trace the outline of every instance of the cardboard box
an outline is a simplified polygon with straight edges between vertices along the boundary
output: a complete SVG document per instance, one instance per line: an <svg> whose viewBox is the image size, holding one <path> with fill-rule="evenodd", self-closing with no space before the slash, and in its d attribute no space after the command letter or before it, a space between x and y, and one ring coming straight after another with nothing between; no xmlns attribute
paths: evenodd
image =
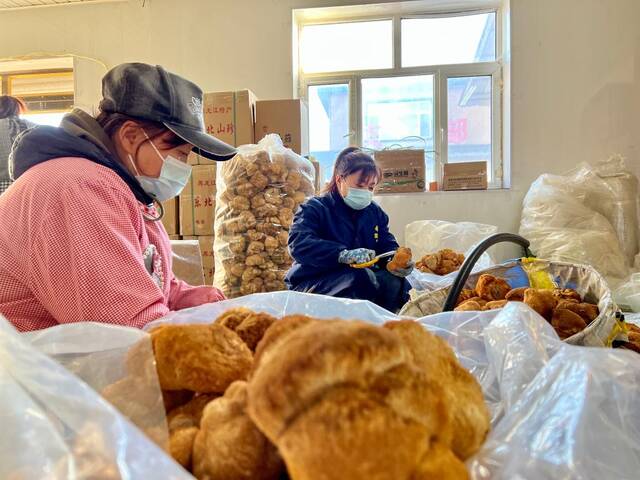
<svg viewBox="0 0 640 480"><path fill-rule="evenodd" d="M188 156L187 161L188 164L193 166L194 165L210 165L215 164L215 161L211 160L208 159L200 155L199 155L192 151Z"/></svg>
<svg viewBox="0 0 640 480"><path fill-rule="evenodd" d="M256 98L252 91L246 89L238 91L219 92L205 93L203 107L205 128L208 133L233 146L245 145L254 143L255 108ZM189 156L188 163L192 165L208 165L215 164L215 160L211 160L192 152Z"/></svg>
<svg viewBox="0 0 640 480"><path fill-rule="evenodd" d="M402 193L425 192L425 180L426 174L424 150L418 149L398 149L396 150L384 150L375 152L375 161L382 171L382 178L376 190L376 194L393 193Z"/></svg>
<svg viewBox="0 0 640 480"><path fill-rule="evenodd" d="M178 196L162 203L164 214L162 220L161 220L169 236L176 235L179 233L178 210Z"/></svg>
<svg viewBox="0 0 640 480"><path fill-rule="evenodd" d="M301 99L288 99L286 100L278 100L256 101L256 110L255 139L256 143L270 133L277 133L281 138L284 145L300 155L308 155L309 148L308 143L308 112L306 104Z"/></svg>
<svg viewBox="0 0 640 480"><path fill-rule="evenodd" d="M214 236L191 236L184 239L198 240L202 257L203 272L205 285L213 285L213 280L215 269L214 252L213 248L214 240Z"/></svg>
<svg viewBox="0 0 640 480"><path fill-rule="evenodd" d="M216 192L216 165L197 165L193 167L192 174L188 183L179 198L179 207L180 233L182 236L205 235L213 235L214 231L215 200Z"/></svg>
<svg viewBox="0 0 640 480"><path fill-rule="evenodd" d="M169 239L172 240L181 240L181 236L179 235L169 235Z"/></svg>
<svg viewBox="0 0 640 480"><path fill-rule="evenodd" d="M200 243L196 240L171 240L172 256L172 269L175 276L191 285L204 285L203 264L200 249Z"/></svg>
<svg viewBox="0 0 640 480"><path fill-rule="evenodd" d="M448 191L459 190L487 190L487 162L466 162L464 163L449 163L444 165L443 189Z"/></svg>
<svg viewBox="0 0 640 480"><path fill-rule="evenodd" d="M249 90L242 90L238 91L204 93L204 122L208 133L231 145L236 146L254 143L254 133L256 96Z"/></svg>

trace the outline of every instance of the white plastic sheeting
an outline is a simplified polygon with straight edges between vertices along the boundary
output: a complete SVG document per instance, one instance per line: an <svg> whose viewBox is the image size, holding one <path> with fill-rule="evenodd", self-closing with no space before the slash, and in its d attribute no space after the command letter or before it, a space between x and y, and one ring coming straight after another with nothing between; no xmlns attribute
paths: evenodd
<svg viewBox="0 0 640 480"><path fill-rule="evenodd" d="M640 356L629 351L574 346L561 342L549 324L524 304L513 303L500 310L485 312L449 312L422 318L417 321L452 345L461 362L479 381L492 414L492 429L483 447L467 464L472 479L635 479L640 468ZM37 335L32 346L3 320L0 324L0 400L3 434L0 438L0 479L19 471L21 478L93 478L79 466L91 464L94 478L98 467L109 468L112 475L98 478L156 478L159 471L164 478L191 478L77 377L37 350L35 346L52 353L78 348L74 344L81 341L87 324L63 325L47 343L42 335ZM380 324L398 317L367 302L351 301L292 292L278 292L240 298L174 313L154 323L200 323L212 321L217 315L234 306L242 306L276 315L305 314L326 318L358 319ZM85 441L90 442L90 448L78 449Z"/></svg>
<svg viewBox="0 0 640 480"><path fill-rule="evenodd" d="M405 227L405 242L407 247L411 248L414 260L417 261L425 255L447 248L464 254L467 259L477 244L498 231L497 226L468 222L455 223L437 220L414 221ZM413 288L418 292L435 290L452 284L455 279L457 272L442 276L423 272L415 269L407 278ZM490 267L496 263L490 252L485 252L474 266L474 271L479 271Z"/></svg>
<svg viewBox="0 0 640 480"><path fill-rule="evenodd" d="M2 430L0 437L0 478L27 480L56 479L74 480L87 479L115 480L141 478L158 478L158 472L162 472L162 478L180 480L193 478L88 385L68 370L30 344L27 337L19 334L4 318L0 317L0 423ZM62 326L56 334L58 340L54 344L41 346L49 351L80 350L79 345L97 341L86 336L88 323ZM94 369L104 368L96 362Z"/></svg>
<svg viewBox="0 0 640 480"><path fill-rule="evenodd" d="M615 157L594 167L585 163L566 175L556 175L544 174L534 181L524 199L519 233L531 242L531 251L539 257L549 260L591 265L604 276L620 279L627 276L640 247L638 239L640 239L638 181L634 176L625 170L624 161Z"/></svg>

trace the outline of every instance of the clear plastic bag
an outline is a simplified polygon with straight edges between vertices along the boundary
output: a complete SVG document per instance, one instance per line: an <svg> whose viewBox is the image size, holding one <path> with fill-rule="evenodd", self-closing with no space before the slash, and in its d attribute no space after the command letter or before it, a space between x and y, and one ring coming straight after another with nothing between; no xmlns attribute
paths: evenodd
<svg viewBox="0 0 640 480"><path fill-rule="evenodd" d="M640 273L633 273L627 281L614 290L613 295L614 300L621 309L626 312L640 312Z"/></svg>
<svg viewBox="0 0 640 480"><path fill-rule="evenodd" d="M489 360L496 373L500 389L501 407L504 411L509 411L525 388L546 364L551 356L561 347L556 332L548 322L531 321L531 314L516 303L510 303L483 332L484 342ZM518 358L519 362L512 362L513 358Z"/></svg>
<svg viewBox="0 0 640 480"><path fill-rule="evenodd" d="M425 220L409 223L405 229L405 242L407 247L411 248L414 260L418 260L425 255L447 248L464 254L466 258L473 250L477 244L498 231L497 226L468 222L455 223L436 220ZM458 272L453 272L447 275L440 276L435 274L422 272L416 268L406 279L417 292L430 291L452 284ZM474 271L481 271L494 265L495 261L489 252L485 252L474 266Z"/></svg>
<svg viewBox="0 0 640 480"><path fill-rule="evenodd" d="M637 177L627 170L623 157L616 155L609 159L596 165L595 170L608 190L607 198L588 197L588 204L601 213L607 218L615 230L623 253L629 265L633 265L635 257L640 252L640 198Z"/></svg>
<svg viewBox="0 0 640 480"><path fill-rule="evenodd" d="M495 424L482 448L467 464L472 479L556 479L560 478L599 479L636 479L640 463L640 356L632 351L585 348L563 344L549 332L546 322L539 316L524 311L525 306L514 304L500 314L484 332L485 343L492 368L496 370L501 392L510 394L501 398L504 413ZM517 340L521 348L503 348L513 342L513 321L522 322L531 333Z"/></svg>
<svg viewBox="0 0 640 480"><path fill-rule="evenodd" d="M547 322L524 304L513 303L501 310L485 312L457 312L443 313L419 319L423 325L446 340L455 350L461 362L479 381L492 414L492 430L480 451L466 462L472 480L528 480L574 478L599 480L604 478L635 479L640 465L640 356L634 352L601 348L585 348L562 343Z"/></svg>
<svg viewBox="0 0 640 480"><path fill-rule="evenodd" d="M485 312L448 312L417 319L423 326L449 342L462 364L479 380L492 415L492 430L480 451L466 462L472 479L536 479L576 478L599 480L604 478L635 479L640 468L640 358L635 352L609 349L576 347L561 342L547 322L524 304L512 303L503 309ZM7 474L23 474L22 478L156 478L161 471L163 478L191 478L83 382L29 344L6 323L0 322L0 386L2 390L3 434L0 438L0 478L11 478ZM229 308L241 306L277 315L304 314L325 318L359 319L377 324L400 318L370 303L295 292L275 292L248 296L175 312L147 327L165 323L208 323ZM71 326L65 325L48 337L30 336L34 343L52 353L71 350L90 352L99 345L86 342L79 329L74 336L63 333ZM123 327L109 327L116 330L131 331Z"/></svg>
<svg viewBox="0 0 640 480"><path fill-rule="evenodd" d="M172 256L172 270L175 276L189 284L195 286L205 284L203 269L203 261L198 240L171 240Z"/></svg>
<svg viewBox="0 0 640 480"><path fill-rule="evenodd" d="M599 480L603 478L634 479L640 466L640 356L633 352L601 348L586 348L563 344L545 320L524 304L512 303L503 309L485 312L448 312L421 318L419 322L451 345L461 362L479 380L492 415L492 430L481 450L467 462L471 479L532 479L577 478ZM279 292L245 297L173 313L155 323L207 323L230 307L243 306L275 315L304 314L326 318L358 319L377 324L399 318L370 303L291 292Z"/></svg>
<svg viewBox="0 0 640 480"><path fill-rule="evenodd" d="M459 272L457 271L442 276L431 273L423 272L415 268L407 278L411 286L415 290L411 293L414 296L424 292L433 291L444 287L453 284ZM484 252L473 267L472 272L479 272L487 269L496 264L489 252ZM463 252L466 258L473 252L475 245Z"/></svg>
<svg viewBox="0 0 640 480"><path fill-rule="evenodd" d="M616 199L607 183L598 175L597 171L587 164L583 164L574 171L564 176L546 174L539 177L531 186L524 200L520 228L520 234L531 242L531 251L540 258L571 263L591 265L603 275L621 278L627 276L629 262L622 249L617 233L609 219L601 212L614 214Z"/></svg>
<svg viewBox="0 0 640 480"><path fill-rule="evenodd" d="M640 313L626 313L625 316L625 322L632 324L633 324L640 327Z"/></svg>
<svg viewBox="0 0 640 480"><path fill-rule="evenodd" d="M444 248L449 248L460 252L464 252L481 241L498 232L497 226L468 222L455 223L437 220L423 220L410 223L405 228L405 238L406 246L411 248L415 259Z"/></svg>
<svg viewBox="0 0 640 480"><path fill-rule="evenodd" d="M318 318L337 318L358 319L378 324L399 318L386 310L368 301L344 299L305 293L288 291L279 291L268 293L254 294L249 296L207 304L192 308L173 312L163 318L147 324L144 329L148 331L158 325L167 323L176 324L203 323L210 323L227 310L238 307L245 307L258 312L264 312L277 317L296 314L308 315Z"/></svg>
<svg viewBox="0 0 640 480"><path fill-rule="evenodd" d="M99 393L114 406L119 409L122 414L162 448L167 445L168 431L161 390L156 372L152 348L149 336L139 329L92 322L83 322L56 326L46 329L22 334L24 338L29 340L32 346L62 365ZM129 353L135 345L135 358Z"/></svg>
<svg viewBox="0 0 640 480"><path fill-rule="evenodd" d="M236 157L218 165L214 252L215 260L215 272L214 283L230 298L254 293L285 290L284 277L291 264L287 246L289 229L298 206L314 194L314 169L311 162L284 147L278 135L270 133L257 144L239 147Z"/></svg>
<svg viewBox="0 0 640 480"><path fill-rule="evenodd" d="M77 330L74 335L66 335L64 328L52 334L51 339L57 338L52 345L46 342L46 334L27 337L18 333L4 318L0 317L0 404L2 432L0 436L0 478L15 480L67 479L72 480L140 478L156 478L161 471L163 478L188 479L193 478L88 385L75 375L39 350L41 348L61 358L70 350L77 352L78 363L67 361L67 367L86 373L87 369L97 371L104 368L105 375L111 369L91 353L102 339L89 337ZM122 331L129 339L140 338L146 334L121 327L113 327L113 332ZM111 340L105 339L106 346L114 346ZM111 339L122 338L119 332ZM99 347L105 353L109 348ZM116 356L117 347L110 357Z"/></svg>

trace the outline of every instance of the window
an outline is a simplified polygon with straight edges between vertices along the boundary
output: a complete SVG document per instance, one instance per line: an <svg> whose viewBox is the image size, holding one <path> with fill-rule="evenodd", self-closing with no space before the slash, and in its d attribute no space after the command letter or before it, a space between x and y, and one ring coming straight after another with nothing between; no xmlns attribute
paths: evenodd
<svg viewBox="0 0 640 480"><path fill-rule="evenodd" d="M402 67L410 67L430 65L461 64L495 61L496 57L495 30L495 12L488 13L432 18L401 19ZM430 45L438 48L429 48Z"/></svg>
<svg viewBox="0 0 640 480"><path fill-rule="evenodd" d="M3 86L2 90L7 94L21 98L27 106L27 113L21 116L37 124L58 126L63 116L72 109L74 101L74 83L73 72L69 70L61 71L18 73L0 74L0 80Z"/></svg>
<svg viewBox="0 0 640 480"><path fill-rule="evenodd" d="M330 84L310 85L308 91L309 121L309 142L310 150L320 164L324 177L331 176L333 163L339 152L349 144L349 87L347 83L339 83L337 84Z"/></svg>
<svg viewBox="0 0 640 480"><path fill-rule="evenodd" d="M392 22L388 20L380 21L316 25L303 26L301 33L301 62L302 70L306 73L312 73L328 71L342 71L366 69L387 68L392 67Z"/></svg>
<svg viewBox="0 0 640 480"><path fill-rule="evenodd" d="M449 162L487 161L490 187L502 188L502 158L501 89L502 73L500 33L501 11L497 3L487 0L487 10L477 10L478 1L473 2L475 10L453 12L429 11L428 2L418 2L423 10L409 13L389 11L393 4L376 5L350 16L344 9L314 9L314 14L297 13L297 82L299 95L309 102L310 152L321 164L325 182L330 178L335 157L340 150L350 144L360 145L371 150L400 147L425 148L428 181L440 180L441 164Z"/></svg>
<svg viewBox="0 0 640 480"><path fill-rule="evenodd" d="M362 112L361 123L362 127L361 146L373 150L379 150L398 146L416 148L425 148L428 178L435 178L433 155L434 147L434 87L433 75L412 76L365 78L361 79Z"/></svg>
<svg viewBox="0 0 640 480"><path fill-rule="evenodd" d="M491 120L492 114L491 97L492 93L490 76L474 76L470 77L451 77L447 79L447 116L448 120L447 139L447 157L449 162L466 162L485 161L490 164L492 160L491 144L492 140L492 129Z"/></svg>

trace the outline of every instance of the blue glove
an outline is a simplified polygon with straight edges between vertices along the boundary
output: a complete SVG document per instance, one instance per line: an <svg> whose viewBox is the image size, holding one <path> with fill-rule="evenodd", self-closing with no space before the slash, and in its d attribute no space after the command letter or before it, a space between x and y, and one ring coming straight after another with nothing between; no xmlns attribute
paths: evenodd
<svg viewBox="0 0 640 480"><path fill-rule="evenodd" d="M413 271L415 264L412 260L405 269L388 270L389 272L394 275L398 277L404 278L406 277Z"/></svg>
<svg viewBox="0 0 640 480"><path fill-rule="evenodd" d="M376 256L376 252L373 250L362 248L350 250L344 250L340 252L338 262L349 265L350 264L358 264L367 262L371 260Z"/></svg>

